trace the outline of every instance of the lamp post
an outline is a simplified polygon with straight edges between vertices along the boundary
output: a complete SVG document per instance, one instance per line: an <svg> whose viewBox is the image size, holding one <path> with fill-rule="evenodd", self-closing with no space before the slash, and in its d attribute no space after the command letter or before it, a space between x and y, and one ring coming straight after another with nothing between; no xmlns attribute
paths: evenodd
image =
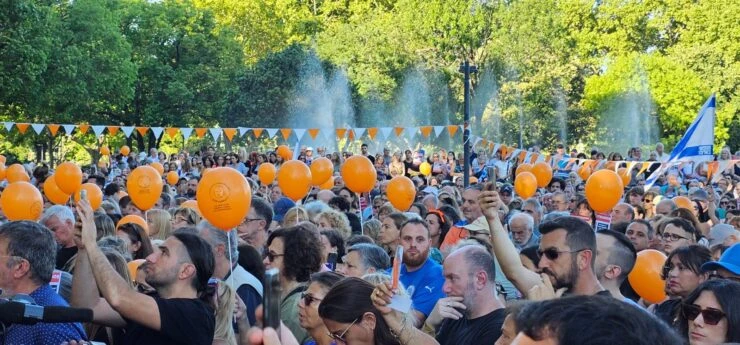
<svg viewBox="0 0 740 345"><path fill-rule="evenodd" d="M460 66L459 72L464 73L464 129L463 133L464 149L464 164L463 171L464 185L467 189L469 185L470 159L471 154L470 151L470 122L470 74L478 71L476 66L471 66L466 58L465 60Z"/></svg>

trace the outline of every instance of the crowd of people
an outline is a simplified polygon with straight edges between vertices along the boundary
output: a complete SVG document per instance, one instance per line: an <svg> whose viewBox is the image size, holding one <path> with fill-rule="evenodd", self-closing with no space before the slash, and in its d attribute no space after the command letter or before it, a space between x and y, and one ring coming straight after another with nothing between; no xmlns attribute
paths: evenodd
<svg viewBox="0 0 740 345"><path fill-rule="evenodd" d="M608 229L596 226L599 220L584 195L584 183L572 159L603 159L625 165L630 161L643 161L640 148L632 148L626 157L594 150L588 155L558 145L547 157L555 175L550 184L524 200L512 188L518 160L480 151L471 156L471 185L463 186L461 156L441 149L428 155L423 149L392 153L387 148L372 156L364 144L359 153L371 160L377 171L376 189L361 195L345 186L340 173L342 161L353 154L305 147L295 156L308 164L318 157L329 157L335 165L334 188L313 188L303 200L294 201L284 196L278 183L261 185L257 174L260 164L271 163L279 168L283 159L277 152L249 153L243 148L224 154L211 147L168 155L157 151L112 156L109 163L86 168L82 181L96 183L104 192L104 202L95 210L87 200L56 206L47 200L40 222L2 220L0 234L0 285L4 298L25 293L41 306L69 306L93 309L93 322L46 323L5 325L2 339L7 344L80 344L94 341L110 344L498 344L678 344L707 345L740 342L740 165L728 164L716 179L706 174L706 164L684 163L670 167L647 191L643 184L654 169L634 170L621 202L605 215ZM233 167L247 178L253 190L250 208L240 225L228 232L216 228L187 202L195 198L201 176L214 167ZM126 180L133 168L155 162L178 175L177 183L167 184L153 209L140 210L126 193ZM667 256L659 281L666 298L651 302L639 294L630 275L641 251L660 251ZM261 328L265 270L279 269L281 329ZM385 194L390 178L403 175L411 177L417 189L416 200L408 210L396 209ZM31 182L41 189L51 169L44 165L33 167ZM411 310L403 314L393 302L399 295L411 299ZM662 143L657 145L647 161L666 161ZM390 274L396 263L401 281L395 288ZM729 148L723 148L716 160L732 160ZM691 200L689 207L675 201L680 195ZM431 174L422 174L424 161L431 166Z"/></svg>

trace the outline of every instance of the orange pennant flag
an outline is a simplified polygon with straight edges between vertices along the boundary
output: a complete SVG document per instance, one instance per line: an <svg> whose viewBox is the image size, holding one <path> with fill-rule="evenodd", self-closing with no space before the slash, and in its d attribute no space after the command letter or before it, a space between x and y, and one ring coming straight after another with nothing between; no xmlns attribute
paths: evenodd
<svg viewBox="0 0 740 345"><path fill-rule="evenodd" d="M707 177L710 183L715 172L717 172L719 168L719 161L712 161L708 163L707 168Z"/></svg>
<svg viewBox="0 0 740 345"><path fill-rule="evenodd" d="M502 144L499 149L501 151L501 155L502 159L506 159L508 155L508 148L507 146Z"/></svg>
<svg viewBox="0 0 740 345"><path fill-rule="evenodd" d="M52 136L56 136L60 127L60 125L56 124L50 124L46 126L48 127L50 134L51 132Z"/></svg>
<svg viewBox="0 0 740 345"><path fill-rule="evenodd" d="M367 131L369 138L374 140L374 139L378 132L378 128L376 127L371 127L373 128L368 128Z"/></svg>
<svg viewBox="0 0 740 345"><path fill-rule="evenodd" d="M527 151L522 150L519 154L518 159L519 164L521 164L525 158L526 157Z"/></svg>
<svg viewBox="0 0 740 345"><path fill-rule="evenodd" d="M429 137L433 128L432 126L422 126L421 128L420 126L420 131L424 138L425 136L425 138Z"/></svg>
<svg viewBox="0 0 740 345"><path fill-rule="evenodd" d="M280 131L284 139L287 141L290 136L292 132L292 129L288 128L281 128Z"/></svg>
<svg viewBox="0 0 740 345"><path fill-rule="evenodd" d="M532 164L536 163L538 158L539 158L539 154L537 153L533 153L530 157L530 164ZM546 161L548 161L547 158Z"/></svg>
<svg viewBox="0 0 740 345"><path fill-rule="evenodd" d="M337 138L340 139L344 138L346 134L347 130L346 128L337 128L335 131Z"/></svg>
<svg viewBox="0 0 740 345"><path fill-rule="evenodd" d="M141 137L146 136L147 133L149 129L149 127L136 127L137 132L140 133Z"/></svg>
<svg viewBox="0 0 740 345"><path fill-rule="evenodd" d="M255 138L256 138L260 137L264 130L263 128L253 128L252 131Z"/></svg>
<svg viewBox="0 0 740 345"><path fill-rule="evenodd" d="M459 126L455 125L451 125L447 126L447 128L451 138L452 137L455 136L459 128Z"/></svg>
<svg viewBox="0 0 740 345"><path fill-rule="evenodd" d="M25 133L30 125L29 123L16 123L16 125L18 129L21 134L25 134Z"/></svg>
<svg viewBox="0 0 740 345"><path fill-rule="evenodd" d="M116 135L118 132L120 128L119 126L107 126L108 131L109 135Z"/></svg>
<svg viewBox="0 0 740 345"><path fill-rule="evenodd" d="M198 138L203 138L203 137L206 133L207 129L205 128L195 128L196 134Z"/></svg>
<svg viewBox="0 0 740 345"><path fill-rule="evenodd" d="M85 124L81 124L77 126L80 133L85 134L86 134L90 127L90 125Z"/></svg>
<svg viewBox="0 0 740 345"><path fill-rule="evenodd" d="M172 140L173 139L174 139L177 134L179 130L178 128L170 127L169 126L166 130L166 132Z"/></svg>
<svg viewBox="0 0 740 345"><path fill-rule="evenodd" d="M230 142L231 142L237 131L237 129L235 128L224 128L223 130L224 134Z"/></svg>
<svg viewBox="0 0 740 345"><path fill-rule="evenodd" d="M551 156L549 155L551 154L547 154L545 157L544 161L549 164Z"/></svg>
<svg viewBox="0 0 740 345"><path fill-rule="evenodd" d="M401 136L402 133L404 129L403 127L395 127L394 130L395 135L397 136Z"/></svg>
<svg viewBox="0 0 740 345"><path fill-rule="evenodd" d="M351 141L355 140L355 131L351 129L348 132L348 139Z"/></svg>
<svg viewBox="0 0 740 345"><path fill-rule="evenodd" d="M319 132L319 129L317 128L312 128L307 130L312 139L314 139L315 140Z"/></svg>

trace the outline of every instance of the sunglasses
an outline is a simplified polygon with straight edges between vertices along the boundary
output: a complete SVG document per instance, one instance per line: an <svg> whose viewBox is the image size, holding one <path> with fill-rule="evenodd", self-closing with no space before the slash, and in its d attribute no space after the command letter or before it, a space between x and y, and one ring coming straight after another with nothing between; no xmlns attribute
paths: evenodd
<svg viewBox="0 0 740 345"><path fill-rule="evenodd" d="M302 301L303 299L304 304L306 307L310 307L313 302L316 301L322 301L322 299L316 298L311 295L306 293L302 293L301 296Z"/></svg>
<svg viewBox="0 0 740 345"><path fill-rule="evenodd" d="M708 325L717 325L722 319L726 317L725 313L719 310L712 308L703 309L699 306L691 304L682 304L682 312L685 318L692 321L694 320L701 314L705 323Z"/></svg>
<svg viewBox="0 0 740 345"><path fill-rule="evenodd" d="M556 248L552 247L544 250L539 249L537 250L537 254L539 258L546 257L548 260L553 261L557 260L560 256L561 254L570 253L576 253L584 250L586 249L582 249L571 251L561 251Z"/></svg>
<svg viewBox="0 0 740 345"><path fill-rule="evenodd" d="M356 319L346 328L338 335L334 333L328 332L328 335L334 340L338 341L342 343L346 343L346 341L344 338L345 335L352 326L358 321L359 321L359 317L358 319Z"/></svg>

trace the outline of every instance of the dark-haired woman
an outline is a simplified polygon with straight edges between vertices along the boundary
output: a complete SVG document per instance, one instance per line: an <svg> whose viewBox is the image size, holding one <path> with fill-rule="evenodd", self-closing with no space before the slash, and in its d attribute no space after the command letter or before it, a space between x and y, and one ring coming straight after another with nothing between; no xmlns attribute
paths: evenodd
<svg viewBox="0 0 740 345"><path fill-rule="evenodd" d="M722 279L714 279L705 282L698 286L683 302L679 316L678 325L682 335L688 339L690 345L713 345L729 343L740 343L740 293L740 283L734 281Z"/></svg>
<svg viewBox="0 0 740 345"><path fill-rule="evenodd" d="M330 345L334 344L333 339L329 336L328 331L318 313L319 305L331 288L344 278L342 275L332 272L319 272L311 275L308 287L301 295L298 305L299 313L299 320L301 327L305 329L313 340L308 341L305 345Z"/></svg>
<svg viewBox="0 0 740 345"><path fill-rule="evenodd" d="M655 306L654 311L655 315L670 325L675 325L676 318L682 301L700 284L707 280L708 275L702 272L701 267L703 264L711 260L711 255L709 250L705 247L698 245L690 245L677 248L670 253L663 267L662 278L666 281L665 290L669 299Z"/></svg>

